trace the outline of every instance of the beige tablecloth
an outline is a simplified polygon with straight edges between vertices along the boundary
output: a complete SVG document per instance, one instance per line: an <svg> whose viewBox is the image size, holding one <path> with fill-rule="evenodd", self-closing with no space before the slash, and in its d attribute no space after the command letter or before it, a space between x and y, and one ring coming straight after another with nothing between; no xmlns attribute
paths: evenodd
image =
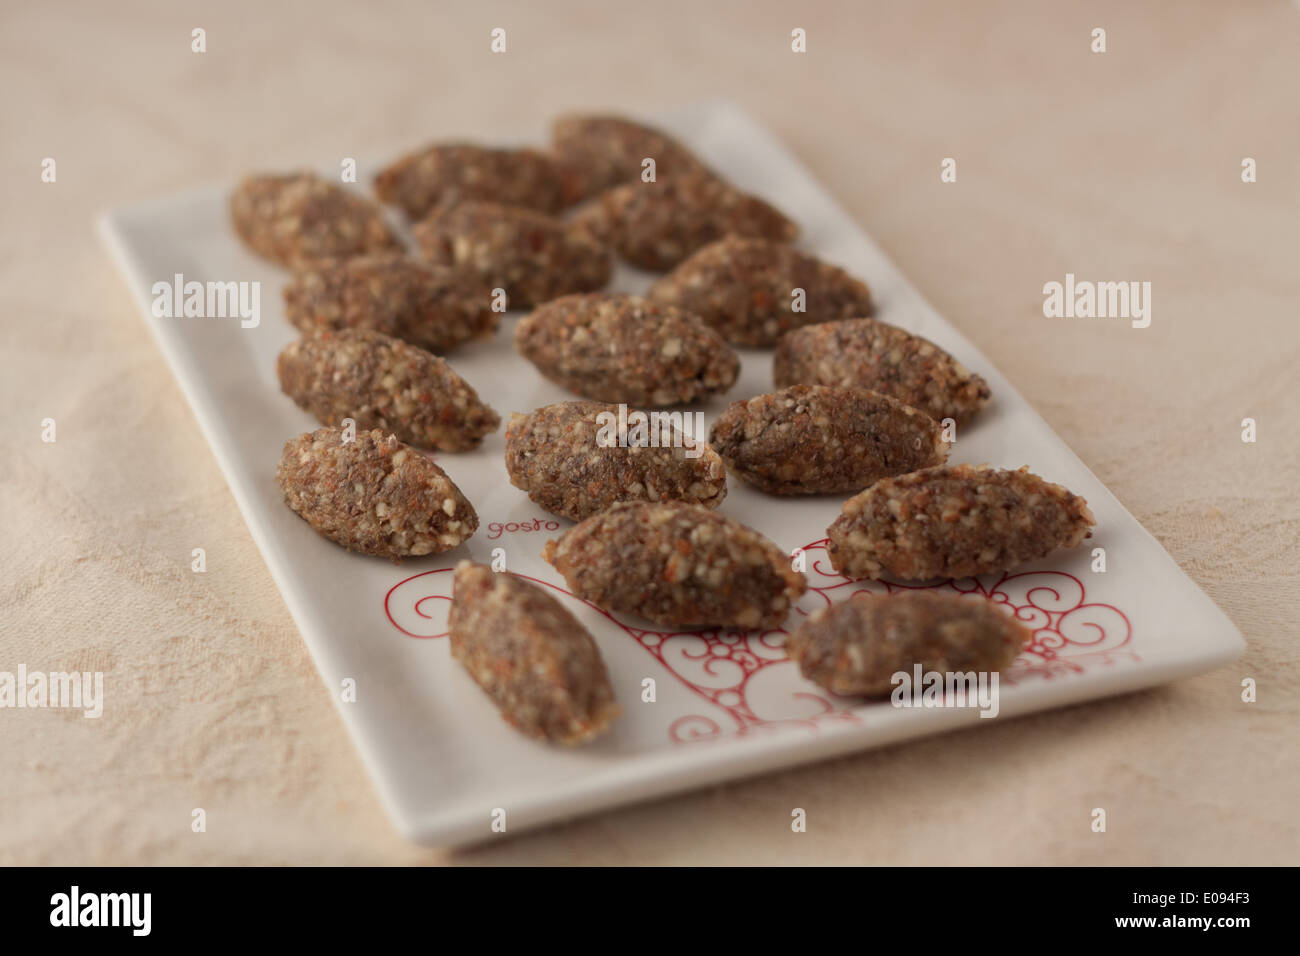
<svg viewBox="0 0 1300 956"><path fill-rule="evenodd" d="M1300 11L1291 2L914 3L390 4L6 4L0 14L0 146L4 175L1 270L3 451L0 460L0 668L104 670L110 697L99 721L53 710L0 710L0 862L39 863L779 863L1294 863L1300 860L1297 675L1300 301ZM535 131L564 108L610 108L634 114L719 96L737 100L780 136L879 241L930 300L972 339L1243 630L1249 649L1238 663L1161 689L878 751L601 815L469 852L447 855L408 845L394 833L175 382L91 230L101 208L336 155L383 159L424 140ZM1065 274L1152 282L1152 325L1044 319L1041 287ZM489 30L507 28L507 54L489 53ZM942 158L958 159L958 183L939 183ZM808 810L807 833L790 833L793 806ZM1108 832L1090 832L1093 807L1107 808ZM206 548L207 574L190 572L192 548ZM1092 28L1107 29L1107 53L1090 52ZM789 51L793 28L807 30L807 54ZM1241 702L1242 678L1258 681L1258 702ZM1241 182L1242 158L1257 160L1258 182ZM206 29L207 53L191 53L192 28ZM1244 417L1258 421L1258 442L1240 441ZM191 831L193 807L207 810L207 832ZM40 181L45 157L56 159L57 182ZM43 419L55 419L57 442L41 441Z"/></svg>

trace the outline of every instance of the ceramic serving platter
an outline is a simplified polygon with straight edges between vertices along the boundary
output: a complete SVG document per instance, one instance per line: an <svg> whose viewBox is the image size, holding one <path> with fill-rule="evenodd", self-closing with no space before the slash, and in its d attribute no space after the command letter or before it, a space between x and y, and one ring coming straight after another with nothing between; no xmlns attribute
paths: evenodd
<svg viewBox="0 0 1300 956"><path fill-rule="evenodd" d="M482 524L472 540L449 554L393 563L346 552L318 535L285 506L274 476L284 440L318 426L277 388L275 356L296 334L283 315L280 290L288 275L244 250L228 223L226 200L230 184L117 209L101 219L101 233L168 361L397 827L412 839L444 847L500 838L540 824L702 785L988 721L972 707L901 707L834 697L801 677L782 649L785 631L670 633L597 609L570 595L561 577L539 558L544 542L572 525L538 509L506 479L503 430L473 452L435 457L474 504ZM743 188L771 200L801 224L800 248L841 265L872 284L880 319L935 341L989 381L994 401L957 438L950 461L1029 468L1087 498L1098 523L1085 546L1005 574L930 585L1001 603L1034 631L1033 642L1001 679L997 720L1157 684L1216 667L1240 654L1239 632L979 352L926 302L863 231L779 142L734 105L711 103L652 118ZM463 558L489 563L498 548L508 571L541 583L591 630L604 656L623 714L609 735L580 750L559 749L524 738L503 722L488 699L450 657L445 634L453 565ZM850 582L834 573L824 553L825 529L839 512L842 496L777 500L733 480L720 511L763 532L787 552L803 547L810 587L788 622L861 589L895 591L898 585ZM502 416L575 397L547 382L512 349L513 312L493 339L450 354L453 365ZM157 317L154 284L183 280L261 283L260 320ZM710 425L727 402L772 390L771 350L742 350L742 377L728 395L696 408ZM611 288L640 293L654 277L620 265ZM1096 570L1095 548L1104 548L1106 571Z"/></svg>

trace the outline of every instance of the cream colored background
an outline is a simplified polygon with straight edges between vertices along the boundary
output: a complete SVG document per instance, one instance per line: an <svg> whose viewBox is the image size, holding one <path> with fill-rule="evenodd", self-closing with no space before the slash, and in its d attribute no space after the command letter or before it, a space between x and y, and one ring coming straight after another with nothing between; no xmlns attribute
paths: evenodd
<svg viewBox="0 0 1300 956"><path fill-rule="evenodd" d="M1288 2L700 3L336 4L4 3L0 21L1 218L0 668L105 670L109 700L98 722L55 711L0 711L0 863L1300 863L1299 640L1300 410L1300 9ZM505 135L572 107L646 111L718 96L737 100L775 131L872 233L935 306L971 337L1242 629L1250 646L1240 663L1163 689L893 748L627 809L451 856L407 845L392 831L175 382L91 230L101 208L333 156L381 159L433 138ZM1041 285L1072 271L1082 278L1151 280L1153 325L1043 319ZM509 53L489 54L488 31L508 28ZM1110 53L1089 53L1092 27L1108 29ZM939 161L958 158L958 183L940 185ZM1259 183L1240 183L1241 157L1258 159ZM808 30L808 54L788 52L792 27ZM1089 832L1091 808L1107 808L1109 832ZM189 52L191 27L207 29L208 53ZM208 574L190 572L191 548L207 548ZM1258 680L1258 703L1239 702L1242 677ZM789 832L794 806L809 811L808 833ZM45 156L58 160L58 184L38 181ZM1258 419L1258 444L1240 442L1244 416ZM208 833L190 832L191 808L207 809ZM58 443L40 442L40 421L57 419Z"/></svg>

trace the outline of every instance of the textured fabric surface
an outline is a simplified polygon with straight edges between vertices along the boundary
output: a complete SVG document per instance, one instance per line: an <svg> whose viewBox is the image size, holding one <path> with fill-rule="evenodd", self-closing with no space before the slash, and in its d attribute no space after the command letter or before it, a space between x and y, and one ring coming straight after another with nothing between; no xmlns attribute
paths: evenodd
<svg viewBox="0 0 1300 956"><path fill-rule="evenodd" d="M99 721L56 710L0 710L0 863L1296 863L1300 858L1299 494L1300 184L1294 93L1300 83L1300 8L1284 2L720 3L666 1L654 4L329 4L69 4L6 4L0 14L0 118L5 227L0 232L0 528L0 668L104 670L110 694ZM107 207L337 155L381 160L430 139L539 133L564 108L610 108L634 114L718 96L736 100L779 135L866 227L935 306L973 340L1244 632L1249 648L1237 664L1160 689L872 752L589 818L452 855L409 846L393 830L171 374L92 231L93 214ZM1042 285L1066 274L1152 282L1152 326L1042 317ZM489 53L489 29L508 28L508 53ZM939 183L942 158L958 159L958 182ZM791 807L807 809L808 832L790 833ZM1108 53L1089 52L1091 29L1107 29ZM789 52L792 28L807 30L808 54ZM1091 808L1107 809L1108 833L1090 832ZM1241 183L1241 159L1257 159L1259 182ZM191 28L207 30L207 53L190 52ZM190 572L192 548L206 548L207 574ZM57 159L57 183L40 182L42 158ZM1258 702L1240 701L1242 678L1258 680ZM1242 418L1257 419L1258 442L1241 442ZM193 807L207 810L207 833L190 831ZM57 420L57 443L40 441L44 418Z"/></svg>

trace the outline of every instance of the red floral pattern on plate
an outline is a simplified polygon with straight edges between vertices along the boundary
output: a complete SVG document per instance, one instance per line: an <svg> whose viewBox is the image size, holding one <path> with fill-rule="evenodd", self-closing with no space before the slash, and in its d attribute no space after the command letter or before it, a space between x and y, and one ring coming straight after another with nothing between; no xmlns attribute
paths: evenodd
<svg viewBox="0 0 1300 956"><path fill-rule="evenodd" d="M943 590L993 602L1033 631L1033 639L1000 679L1012 685L1034 679L1054 679L1139 658L1133 648L1132 628L1127 616L1113 605L1088 601L1084 584L1072 574L1055 571L1008 573L921 585L909 585L878 581L851 581L833 570L825 553L826 538L803 548L809 590L794 610L795 622L816 609L861 593L886 593L918 589ZM783 648L786 630L742 631L723 629L679 632L648 629L629 624L588 602L582 601L629 634L687 688L717 709L717 715L685 714L670 724L669 737L680 742L730 735L743 736L764 730L795 725L814 728L828 721L858 721L853 709L864 705L859 699L841 698L798 679L783 703L801 713L798 717L770 717L772 710L750 694L755 678L780 665L792 666ZM445 637L446 610L451 598L452 568L442 568L410 576L394 585L385 596L385 614L396 629L413 638ZM565 589L534 577L520 576L575 600L581 600Z"/></svg>

